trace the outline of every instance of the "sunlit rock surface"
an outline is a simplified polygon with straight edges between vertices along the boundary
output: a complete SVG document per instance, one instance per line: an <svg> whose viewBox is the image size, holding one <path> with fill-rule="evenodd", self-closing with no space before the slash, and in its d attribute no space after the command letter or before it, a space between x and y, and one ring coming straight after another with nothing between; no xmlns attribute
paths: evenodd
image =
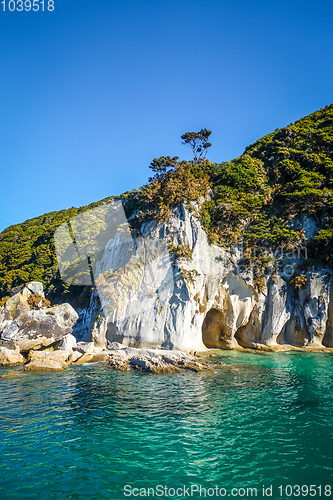
<svg viewBox="0 0 333 500"><path fill-rule="evenodd" d="M92 295L89 308L79 310L79 319L73 331L78 340L90 341L103 348L110 342L116 342L132 347L175 349L186 351L202 351L208 348L258 348L265 347L275 349L284 346L314 348L333 347L332 275L329 269L316 270L311 268L305 273L306 282L299 290L292 286L290 279L304 261L299 255L281 257L281 265L286 271L273 276L269 272L261 276L261 289L257 290L252 268L244 268L241 244L234 248L222 248L209 244L207 236L197 217L184 205L174 209L172 218L159 226L155 221L143 223L139 232L133 235L123 217L117 216L121 223L117 229L113 229L112 236L91 258L95 290ZM191 252L191 258L177 257L170 249L170 245L187 247ZM307 223L307 232L311 237L314 222L310 219ZM77 254L85 255L77 243ZM105 218L110 216L106 208L103 213ZM94 220L91 213L85 220Z"/></svg>
<svg viewBox="0 0 333 500"><path fill-rule="evenodd" d="M27 352L31 349L39 349L50 345L61 340L72 332L72 328L78 318L77 313L70 304L64 304L53 307L32 309L28 302L29 296L35 292L43 296L43 287L41 283L34 282L25 286L20 292L9 299L0 310L0 341L12 342L17 346L21 352Z"/></svg>

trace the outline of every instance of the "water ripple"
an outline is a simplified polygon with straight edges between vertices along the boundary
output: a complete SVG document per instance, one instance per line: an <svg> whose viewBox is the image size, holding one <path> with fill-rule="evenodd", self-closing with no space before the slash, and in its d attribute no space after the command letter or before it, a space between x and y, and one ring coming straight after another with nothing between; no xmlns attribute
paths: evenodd
<svg viewBox="0 0 333 500"><path fill-rule="evenodd" d="M22 374L17 378L0 380L0 491L2 497L14 499L89 499L124 498L123 488L126 483L136 487L153 487L159 484L174 486L185 484L220 485L227 488L268 484L329 484L333 470L332 450L333 432L331 421L333 402L332 357L322 354L297 354L279 353L263 356L247 353L224 352L220 358L230 365L214 374L181 373L176 375L157 376L141 373L117 373L102 364L73 367L60 374Z"/></svg>

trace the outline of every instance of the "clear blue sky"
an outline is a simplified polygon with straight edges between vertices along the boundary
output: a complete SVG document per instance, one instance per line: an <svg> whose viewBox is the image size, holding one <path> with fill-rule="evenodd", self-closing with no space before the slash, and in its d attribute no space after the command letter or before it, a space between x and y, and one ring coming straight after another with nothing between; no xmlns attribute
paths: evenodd
<svg viewBox="0 0 333 500"><path fill-rule="evenodd" d="M190 159L190 150L181 144L180 134L206 127L213 131L209 159L219 162L239 156L247 145L266 134L333 102L333 1L204 0L189 0L55 0L55 12L3 12L0 4L0 160L1 169L0 229L50 211L82 205L141 186L150 175L149 164L154 157L169 155Z"/></svg>

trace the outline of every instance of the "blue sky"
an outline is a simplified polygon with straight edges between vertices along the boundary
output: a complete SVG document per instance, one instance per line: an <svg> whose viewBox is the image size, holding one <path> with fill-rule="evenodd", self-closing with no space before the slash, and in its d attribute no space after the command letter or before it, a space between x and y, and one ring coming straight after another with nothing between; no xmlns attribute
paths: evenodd
<svg viewBox="0 0 333 500"><path fill-rule="evenodd" d="M141 186L150 175L149 164L154 157L167 155L190 159L190 150L181 144L180 136L187 131L195 131L205 127L213 131L209 159L218 162L238 157L249 144L266 134L333 102L333 2L237 0L176 0L133 1L93 0L55 0L55 10L51 12L4 12L0 3L0 162L1 168L0 229L50 211L82 205Z"/></svg>

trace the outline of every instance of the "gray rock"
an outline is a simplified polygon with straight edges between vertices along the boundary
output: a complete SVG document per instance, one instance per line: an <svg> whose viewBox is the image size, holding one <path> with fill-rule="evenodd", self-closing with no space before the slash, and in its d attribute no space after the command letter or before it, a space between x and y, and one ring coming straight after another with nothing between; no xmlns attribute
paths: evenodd
<svg viewBox="0 0 333 500"><path fill-rule="evenodd" d="M179 351L157 350L150 349L122 348L107 352L109 356L108 364L111 368L122 371L136 370L159 374L164 374L179 373L182 369L196 372L203 371L214 371L213 364L207 361ZM214 366L222 367L224 364L215 362Z"/></svg>
<svg viewBox="0 0 333 500"><path fill-rule="evenodd" d="M43 285L41 282L33 281L34 282L27 283L25 286L30 292L34 294L38 294L44 297Z"/></svg>
<svg viewBox="0 0 333 500"><path fill-rule="evenodd" d="M8 340L9 341L4 340L0 340L0 347L6 347L8 349L16 351L18 347L15 343L14 341Z"/></svg>
<svg viewBox="0 0 333 500"><path fill-rule="evenodd" d="M60 343L58 349L61 350L69 352L72 352L75 347L76 349L77 345L76 339L74 336L70 334L63 338Z"/></svg>
<svg viewBox="0 0 333 500"><path fill-rule="evenodd" d="M88 354L96 352L96 350L94 342L78 342L76 348L83 353L87 353Z"/></svg>
<svg viewBox="0 0 333 500"><path fill-rule="evenodd" d="M72 332L72 327L75 323L78 317L76 311L68 304L64 304L47 309L31 310L27 300L32 293L38 293L42 296L42 284L37 282L32 282L24 287L20 292L7 301L4 307L0 309L0 340L3 342L9 342L18 346L22 352L48 346L61 340Z"/></svg>
<svg viewBox="0 0 333 500"><path fill-rule="evenodd" d="M100 319L94 324L94 327L91 335L92 339L93 342L96 347L103 349L105 349L107 344L106 336L107 328L107 322L105 318L104 317Z"/></svg>

